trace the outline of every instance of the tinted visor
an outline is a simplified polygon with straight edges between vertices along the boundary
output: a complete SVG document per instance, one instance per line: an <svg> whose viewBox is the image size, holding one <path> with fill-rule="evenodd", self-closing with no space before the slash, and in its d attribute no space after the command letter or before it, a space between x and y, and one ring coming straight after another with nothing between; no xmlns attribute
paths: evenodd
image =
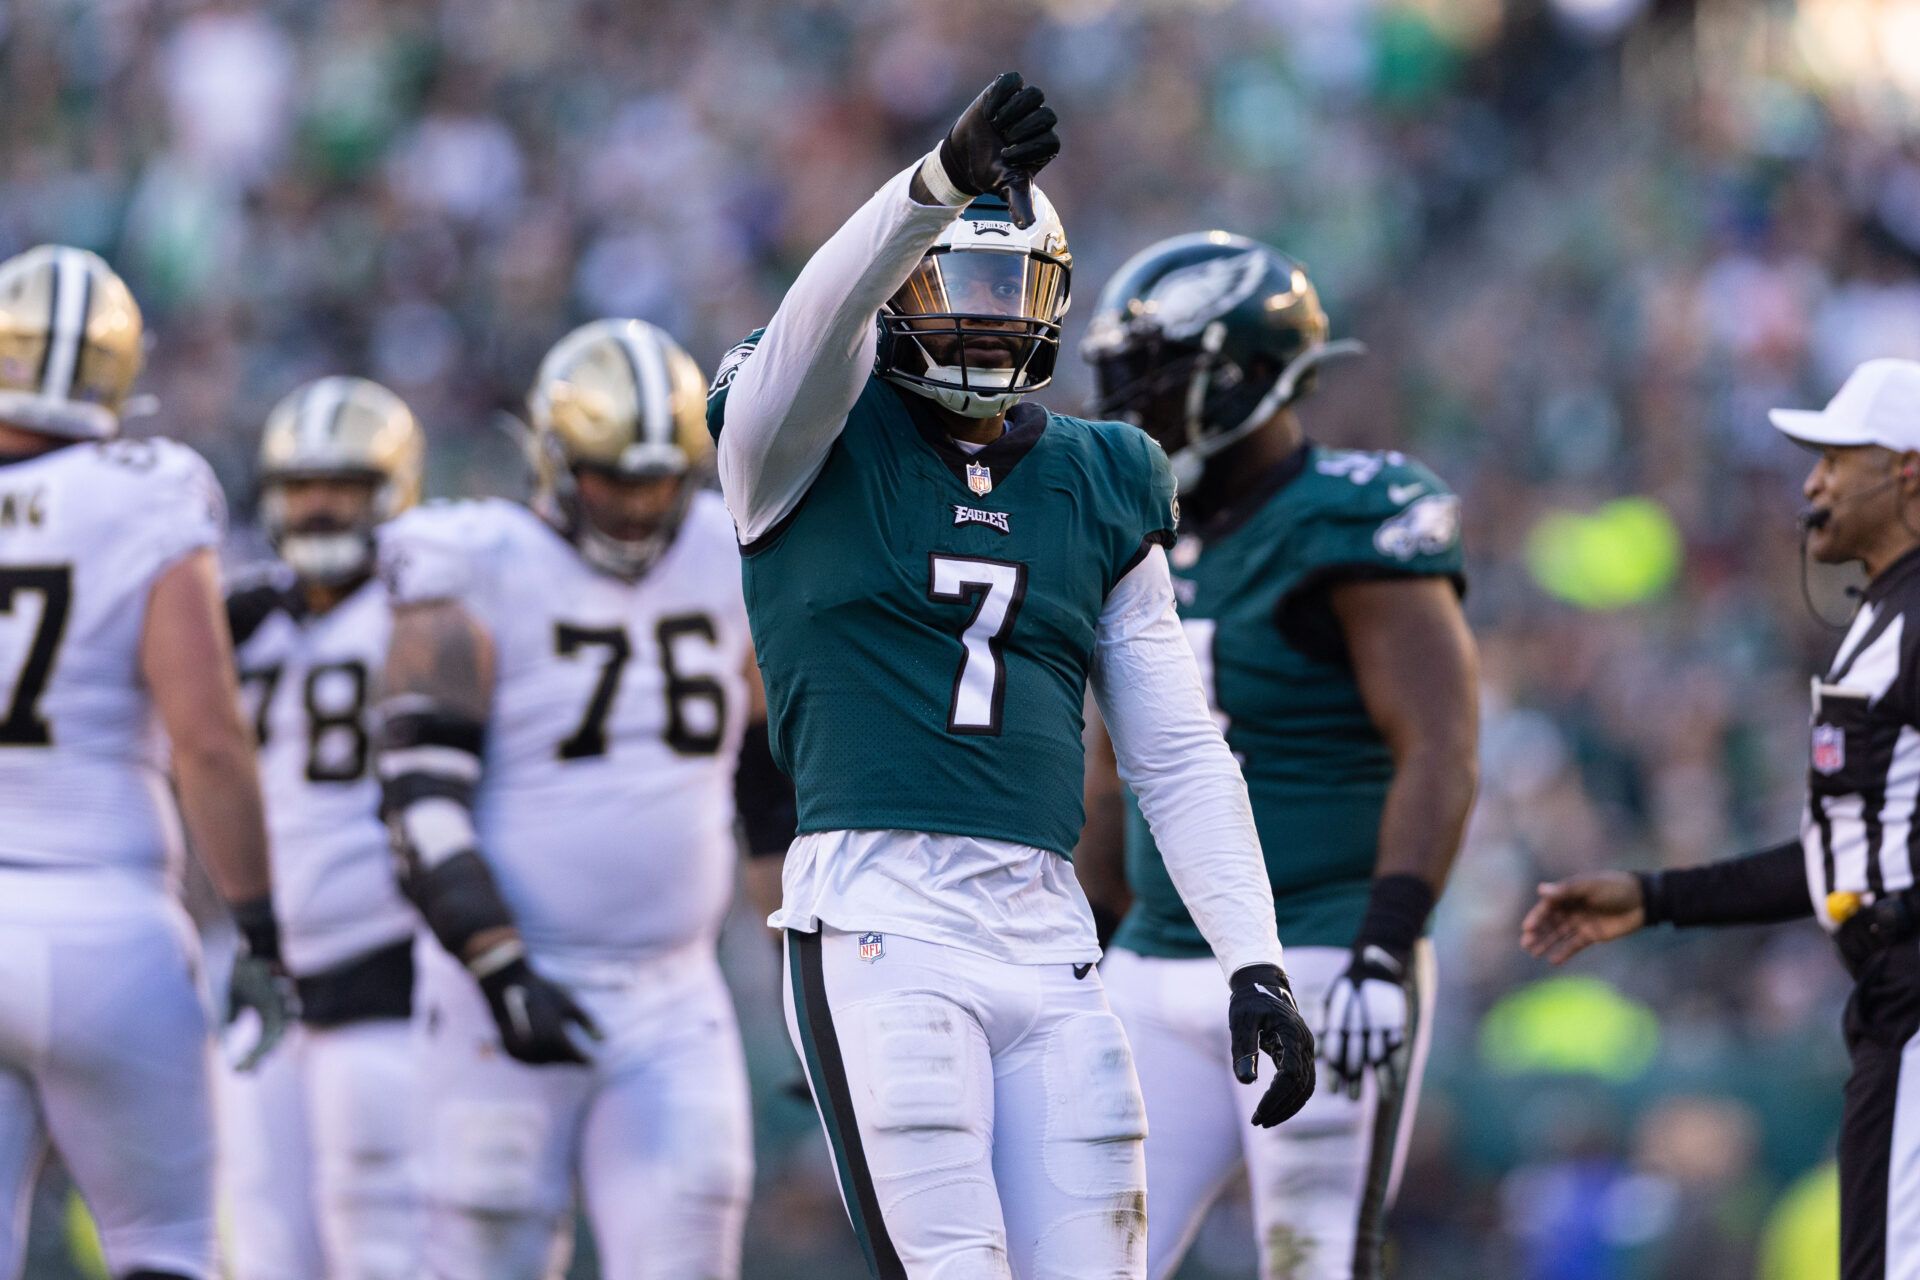
<svg viewBox="0 0 1920 1280"><path fill-rule="evenodd" d="M940 316L1057 321L1066 299L1067 273L1061 262L1035 253L970 250L962 253L939 247L927 255L892 299L893 312L902 317Z"/></svg>

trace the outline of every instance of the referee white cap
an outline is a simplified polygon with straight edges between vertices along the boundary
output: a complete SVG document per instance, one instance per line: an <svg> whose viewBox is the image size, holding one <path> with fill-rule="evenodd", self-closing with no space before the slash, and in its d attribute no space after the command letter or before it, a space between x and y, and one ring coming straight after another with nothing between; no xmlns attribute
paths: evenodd
<svg viewBox="0 0 1920 1280"><path fill-rule="evenodd" d="M1821 410L1772 409L1768 414L1773 425L1792 440L1814 446L1844 446L1877 445L1896 452L1920 451L1920 361L1879 357L1862 363L1852 372L1827 406Z"/></svg>

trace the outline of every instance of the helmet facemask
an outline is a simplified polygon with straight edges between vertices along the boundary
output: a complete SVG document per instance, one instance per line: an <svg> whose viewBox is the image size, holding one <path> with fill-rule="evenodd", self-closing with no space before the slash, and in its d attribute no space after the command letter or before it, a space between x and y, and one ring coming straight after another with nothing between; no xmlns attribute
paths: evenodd
<svg viewBox="0 0 1920 1280"><path fill-rule="evenodd" d="M669 549L710 469L713 446L704 424L706 382L690 356L664 331L637 319L602 319L576 328L546 353L529 396L529 454L539 481L534 508L571 542L592 567L629 582L640 580ZM597 512L582 487L582 478L590 474L619 485L658 479L675 482L671 500L653 508L640 521L625 500L614 504L621 509ZM644 532L625 532L618 526L644 523Z"/></svg>
<svg viewBox="0 0 1920 1280"><path fill-rule="evenodd" d="M1326 316L1302 267L1276 250L1227 233L1207 233L1164 240L1135 256L1108 285L1082 353L1096 366L1096 413L1133 422L1149 432L1168 451L1177 482L1189 488L1201 481L1207 461L1262 427L1310 390L1321 362L1365 350L1357 341L1328 341Z"/></svg>
<svg viewBox="0 0 1920 1280"><path fill-rule="evenodd" d="M1059 220L1050 203L1036 190L1036 221L1026 229L1014 226L1004 201L996 196L979 196L949 228L880 311L875 370L880 376L965 418L991 418L1050 383L1057 363L1062 321L1070 301L1071 260Z"/></svg>
<svg viewBox="0 0 1920 1280"><path fill-rule="evenodd" d="M263 477L259 505L261 523L274 552L304 582L323 587L339 587L370 575L375 555L374 529L407 506L391 478L377 471L343 470L322 472L282 472ZM370 496L363 518L343 522L324 517L291 523L285 486L288 482L323 479L364 483Z"/></svg>
<svg viewBox="0 0 1920 1280"><path fill-rule="evenodd" d="M536 505L592 566L626 581L639 581L669 549L703 480L704 463L691 463L678 449L666 448L673 456L616 468L569 459L557 435L544 434L539 445L547 454L542 470L549 478ZM673 498L651 528L639 537L622 537L605 529L594 517L580 487L580 473L593 472L617 483L665 477L678 480Z"/></svg>

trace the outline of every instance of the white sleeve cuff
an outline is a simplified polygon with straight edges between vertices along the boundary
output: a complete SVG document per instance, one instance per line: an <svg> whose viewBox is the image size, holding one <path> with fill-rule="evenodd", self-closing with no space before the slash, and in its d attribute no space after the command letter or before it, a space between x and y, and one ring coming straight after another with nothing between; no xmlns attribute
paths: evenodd
<svg viewBox="0 0 1920 1280"><path fill-rule="evenodd" d="M940 158L940 147L936 146L921 162L918 171L920 177L937 204L949 207L960 207L969 204L974 197L956 186L948 175Z"/></svg>

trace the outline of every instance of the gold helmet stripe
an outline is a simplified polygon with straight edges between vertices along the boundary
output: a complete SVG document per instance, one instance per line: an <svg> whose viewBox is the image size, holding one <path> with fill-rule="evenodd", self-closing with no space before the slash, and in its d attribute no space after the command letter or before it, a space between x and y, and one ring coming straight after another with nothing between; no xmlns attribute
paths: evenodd
<svg viewBox="0 0 1920 1280"><path fill-rule="evenodd" d="M48 339L43 355L41 374L41 394L48 397L65 400L71 395L92 302L92 275L85 257L78 250L62 247L55 252L50 283Z"/></svg>
<svg viewBox="0 0 1920 1280"><path fill-rule="evenodd" d="M635 395L641 438L648 444L673 444L671 424L670 377L657 335L634 324L625 324L619 330L620 344L627 357L635 379Z"/></svg>

